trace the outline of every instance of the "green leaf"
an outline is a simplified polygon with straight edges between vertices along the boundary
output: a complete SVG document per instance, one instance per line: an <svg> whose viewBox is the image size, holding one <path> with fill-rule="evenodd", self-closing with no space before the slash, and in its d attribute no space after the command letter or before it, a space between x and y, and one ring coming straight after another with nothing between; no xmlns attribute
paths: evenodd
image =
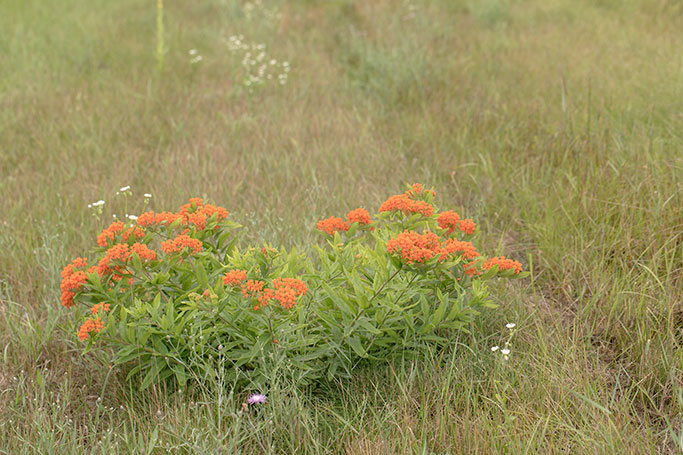
<svg viewBox="0 0 683 455"><path fill-rule="evenodd" d="M440 305L434 313L432 323L437 327L443 320L448 306L449 300L448 296L440 295Z"/></svg>
<svg viewBox="0 0 683 455"><path fill-rule="evenodd" d="M197 261L195 264L196 277L201 289L207 289L210 287L206 270L203 265L201 261Z"/></svg>
<svg viewBox="0 0 683 455"><path fill-rule="evenodd" d="M382 330L379 329L371 324L367 318L360 318L358 321L358 325L363 328L370 333L374 335L378 335L382 333Z"/></svg>
<svg viewBox="0 0 683 455"><path fill-rule="evenodd" d="M186 383L187 379L186 372L184 366L180 364L175 364L173 369L175 374L176 379L178 383L181 387L184 387Z"/></svg>
<svg viewBox="0 0 683 455"><path fill-rule="evenodd" d="M150 367L141 384L140 389L142 391L143 391L149 387L154 381L158 375L158 373L153 366L150 366Z"/></svg>
<svg viewBox="0 0 683 455"><path fill-rule="evenodd" d="M349 344L356 354L365 359L368 355L366 351L362 346L358 338L354 337L351 337L347 339L348 344Z"/></svg>

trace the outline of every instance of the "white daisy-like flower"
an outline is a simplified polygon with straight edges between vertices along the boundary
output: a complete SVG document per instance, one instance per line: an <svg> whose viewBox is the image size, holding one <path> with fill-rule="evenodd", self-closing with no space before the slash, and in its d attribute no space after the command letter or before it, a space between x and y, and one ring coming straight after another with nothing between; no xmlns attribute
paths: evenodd
<svg viewBox="0 0 683 455"><path fill-rule="evenodd" d="M152 194L150 193L145 193L143 196L146 198L152 198Z"/></svg>
<svg viewBox="0 0 683 455"><path fill-rule="evenodd" d="M125 186L119 189L121 190L118 191L122 192L130 190L131 187L129 186Z"/></svg>
<svg viewBox="0 0 683 455"><path fill-rule="evenodd" d="M496 345L496 346L491 347L491 351L495 352L496 351L500 349L500 347Z"/></svg>
<svg viewBox="0 0 683 455"><path fill-rule="evenodd" d="M128 215L128 218L131 220L137 220L138 218L138 216L132 215Z"/></svg>
<svg viewBox="0 0 683 455"><path fill-rule="evenodd" d="M501 350L501 353L506 356L510 354L510 349L505 348Z"/></svg>
<svg viewBox="0 0 683 455"><path fill-rule="evenodd" d="M508 323L507 325L506 323L506 328L511 329L517 326L516 325L515 323Z"/></svg>

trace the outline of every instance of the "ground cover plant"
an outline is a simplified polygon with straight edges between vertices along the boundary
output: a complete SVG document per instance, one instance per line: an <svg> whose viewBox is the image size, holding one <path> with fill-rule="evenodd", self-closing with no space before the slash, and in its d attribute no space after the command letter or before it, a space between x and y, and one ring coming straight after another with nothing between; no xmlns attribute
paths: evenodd
<svg viewBox="0 0 683 455"><path fill-rule="evenodd" d="M0 453L400 453L679 453L683 410L681 186L683 107L681 6L679 1L497 0L260 1L204 0L193 2L8 0L0 3L0 191L0 362ZM288 367L274 356L264 403L247 403L252 390L233 383L228 373L205 378L194 391L156 382L140 393L143 376L127 382L127 368L106 364L96 348L84 355L78 329L88 312L59 305L63 266L90 251L94 240L114 219L181 206L195 196L230 209L230 220L241 223L243 245L272 245L322 260L317 248L336 255L317 222L362 207L379 208L389 194L401 194L405 182L427 182L437 190L439 205L475 219L481 233L472 240L481 252L518 259L530 275L520 280L487 280L494 309L484 311L443 348L425 341L417 356L357 365L352 374L307 393L288 386ZM231 51L230 36L250 46L261 44L276 63L262 85L258 65L241 65L247 50ZM249 75L260 77L257 86L245 87ZM129 184L132 197L114 193ZM157 5L163 5L162 27L158 26ZM132 205L150 193L149 205ZM290 69L283 85L284 61Z"/></svg>
<svg viewBox="0 0 683 455"><path fill-rule="evenodd" d="M424 341L445 349L457 330L465 330L484 307L492 308L484 281L495 276L524 278L521 263L504 257L484 258L467 238L475 234L476 224L451 210L439 212L433 203L436 192L414 183L406 192L388 198L373 218L364 207L349 211L346 220L336 216L320 221L317 228L332 237L330 252L320 248L318 262L296 252L267 247L243 249L238 242L239 225L229 219L228 210L193 197L176 212L147 211L138 216L127 215L128 221L114 221L98 235L94 258L77 257L61 271L61 305L77 310L77 319L84 321L78 330L78 339L114 350L109 364L125 367L133 364L126 375L130 379L141 373L141 390L172 377L171 385L183 388L218 374L231 383L268 389L269 373L276 363L286 366L291 387L350 376L358 363L385 362L396 353L413 358ZM131 196L129 186L119 191Z"/></svg>

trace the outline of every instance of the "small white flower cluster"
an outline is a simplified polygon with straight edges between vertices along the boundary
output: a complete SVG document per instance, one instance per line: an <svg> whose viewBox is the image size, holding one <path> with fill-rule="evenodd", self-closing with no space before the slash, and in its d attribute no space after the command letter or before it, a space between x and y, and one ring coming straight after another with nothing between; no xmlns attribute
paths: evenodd
<svg viewBox="0 0 683 455"><path fill-rule="evenodd" d="M491 347L491 351L495 353L495 352L499 352L503 357L504 362L508 360L511 353L511 344L512 338L516 332L513 330L517 325L514 323L509 323L505 325L509 332L508 339L502 348L498 345Z"/></svg>
<svg viewBox="0 0 683 455"><path fill-rule="evenodd" d="M98 201L87 205L89 209L94 209L93 216L99 220L103 212L104 200L100 200ZM128 211L128 204L127 197L133 194L130 186L122 186L116 193L116 195L123 195L125 200L125 210ZM144 204L148 205L150 200L152 197L152 193L144 193ZM137 220L138 216L134 215L130 215L126 212L125 218L131 221ZM117 219L117 215L112 213L112 218Z"/></svg>
<svg viewBox="0 0 683 455"><path fill-rule="evenodd" d="M100 200L91 204L88 204L88 208L99 207L104 205L105 203L105 201L104 200Z"/></svg>
<svg viewBox="0 0 683 455"><path fill-rule="evenodd" d="M263 19L268 25L273 25L279 21L282 16L277 7L269 7L264 4L263 0L252 0L246 2L243 8L246 19L250 21L259 19Z"/></svg>
<svg viewBox="0 0 683 455"><path fill-rule="evenodd" d="M132 195L132 192L130 191L131 187L129 186L125 186L121 188L116 193L116 195L123 193L123 194Z"/></svg>
<svg viewBox="0 0 683 455"><path fill-rule="evenodd" d="M276 59L268 57L265 44L249 43L245 43L243 35L233 35L228 38L227 43L229 49L233 54L241 56L241 64L245 71L244 85L250 88L256 86L265 85L267 81L276 80L282 85L286 84L290 70L289 62L285 61L280 62Z"/></svg>
<svg viewBox="0 0 683 455"><path fill-rule="evenodd" d="M196 49L190 49L188 53L189 53L190 57L190 62L191 64L195 64L200 62L204 59L203 58L198 52Z"/></svg>

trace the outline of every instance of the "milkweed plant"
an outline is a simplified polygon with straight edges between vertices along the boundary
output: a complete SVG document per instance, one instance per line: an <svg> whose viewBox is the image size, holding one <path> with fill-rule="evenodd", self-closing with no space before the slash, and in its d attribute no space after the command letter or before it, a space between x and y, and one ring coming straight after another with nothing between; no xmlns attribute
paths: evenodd
<svg viewBox="0 0 683 455"><path fill-rule="evenodd" d="M142 389L165 380L180 386L216 373L221 364L231 379L263 385L269 376L268 358L286 362L294 380L304 384L351 374L355 366L382 361L397 353L410 354L426 343L446 346L455 332L464 330L480 311L492 306L485 282L495 277L516 278L527 275L519 262L503 257L485 257L471 241L477 232L476 223L451 210L441 211L435 204L436 192L415 183L402 194L391 196L372 216L364 207L350 211L345 218L331 217L318 222L317 227L325 239L306 253L293 249L248 246L240 243L240 225L231 219L227 210L195 197L175 212L148 212L114 221L97 236L97 245L88 257L77 257L62 270L61 304L75 312L78 336L87 351L96 348L112 354L112 362L127 369L129 378L140 377ZM98 201L97 210L101 214L103 201Z"/></svg>

